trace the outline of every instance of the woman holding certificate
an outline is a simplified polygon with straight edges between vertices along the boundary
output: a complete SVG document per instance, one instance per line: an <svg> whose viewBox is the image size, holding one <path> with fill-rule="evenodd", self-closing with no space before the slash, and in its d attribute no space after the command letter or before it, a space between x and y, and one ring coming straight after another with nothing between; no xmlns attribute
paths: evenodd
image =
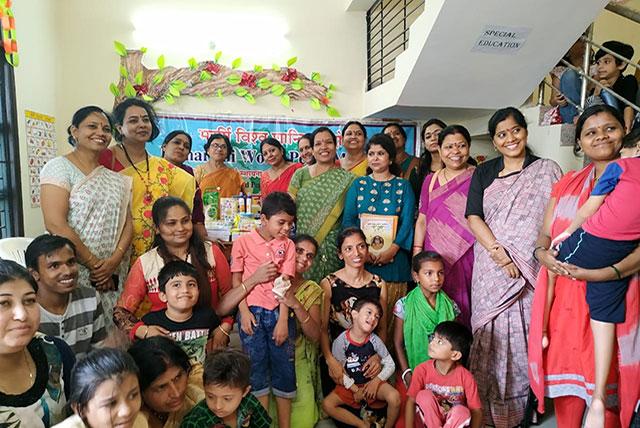
<svg viewBox="0 0 640 428"><path fill-rule="evenodd" d="M410 253L413 242L413 220L415 209L415 198L409 182L401 177L400 167L395 163L396 151L393 141L388 135L377 134L370 139L365 148L368 164L368 175L356 179L347 192L342 227L360 227L364 232L370 245L368 262L365 269L386 281L388 290L387 307L383 309L385 314L391 314L394 303L407 292L407 282L411 281ZM392 323L394 317L389 317L389 332L393 328Z"/></svg>

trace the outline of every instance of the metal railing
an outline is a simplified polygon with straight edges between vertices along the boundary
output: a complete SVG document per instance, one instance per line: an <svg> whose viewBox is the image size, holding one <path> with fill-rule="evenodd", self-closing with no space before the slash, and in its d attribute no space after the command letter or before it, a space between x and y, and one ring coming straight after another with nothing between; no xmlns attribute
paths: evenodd
<svg viewBox="0 0 640 428"><path fill-rule="evenodd" d="M408 47L409 29L411 25L424 9L424 0L377 0L366 13L367 32L367 51L368 91L393 78L395 70L395 58Z"/></svg>
<svg viewBox="0 0 640 428"><path fill-rule="evenodd" d="M582 81L579 104L573 101L559 88L554 86L545 80L540 83L538 95L538 104L541 105L544 100L544 87L548 86L562 95L568 103L576 107L579 112L583 111L589 97L589 85L594 86L606 91L623 104L630 107L637 112L640 112L640 107L633 102L629 101L616 92L611 88L604 85L589 75L589 71L591 64L591 53L594 47L602 50L617 59L636 69L640 69L640 65L632 62L628 59L597 43L592 40L593 28L593 23L581 38L586 44L582 68L573 65L563 58L560 61L561 64L577 73L581 77ZM628 19L636 23L640 23L640 13L621 5L615 5L609 4L605 8L613 13Z"/></svg>

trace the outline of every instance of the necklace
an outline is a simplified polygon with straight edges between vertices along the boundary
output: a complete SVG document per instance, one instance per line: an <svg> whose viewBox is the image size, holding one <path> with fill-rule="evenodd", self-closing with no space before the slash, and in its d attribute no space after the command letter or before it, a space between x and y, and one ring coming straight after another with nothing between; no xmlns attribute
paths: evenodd
<svg viewBox="0 0 640 428"><path fill-rule="evenodd" d="M144 201L148 204L153 200L152 194L149 188L151 183L150 174L150 169L148 152L145 149L146 173L147 177L147 181L145 181L141 171L136 167L129 154L124 144L120 144L120 148L121 147L128 161L134 169L140 178L143 183L145 187L145 192L143 197Z"/></svg>
<svg viewBox="0 0 640 428"><path fill-rule="evenodd" d="M28 360L26 348L24 350L23 348L23 353L26 365L29 372L29 379L32 380L33 380L33 374L31 370L31 367Z"/></svg>
<svg viewBox="0 0 640 428"><path fill-rule="evenodd" d="M90 173L96 168L91 166L87 166L83 160L78 156L77 151L73 150L75 151L73 151L67 155L67 158L71 160L75 160L76 166L86 175L90 174ZM85 170L87 171L85 174Z"/></svg>

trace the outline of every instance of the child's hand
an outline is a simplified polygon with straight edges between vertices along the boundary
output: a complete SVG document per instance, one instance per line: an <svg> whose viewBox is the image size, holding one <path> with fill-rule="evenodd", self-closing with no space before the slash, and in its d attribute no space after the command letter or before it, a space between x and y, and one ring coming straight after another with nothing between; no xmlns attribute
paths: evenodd
<svg viewBox="0 0 640 428"><path fill-rule="evenodd" d="M364 376L369 379L376 377L382 369L381 359L379 355L375 354L366 361L362 368Z"/></svg>
<svg viewBox="0 0 640 428"><path fill-rule="evenodd" d="M381 382L380 378L376 377L374 377L374 378L365 384L364 388L362 388L363 393L365 398L369 400L374 400L376 397L378 388Z"/></svg>
<svg viewBox="0 0 640 428"><path fill-rule="evenodd" d="M281 319L279 318L274 329L273 337L272 337L276 345L276 346L280 346L287 340L288 336L288 327L287 314L283 314Z"/></svg>
<svg viewBox="0 0 640 428"><path fill-rule="evenodd" d="M244 333L248 335L253 335L254 331L253 332L253 327L257 325L257 322L252 312L246 310L246 313L241 313L240 318L241 316L241 328Z"/></svg>
<svg viewBox="0 0 640 428"><path fill-rule="evenodd" d="M363 401L365 397L364 396L364 392L362 388L359 388L358 390L353 393L354 399L354 401L359 402Z"/></svg>
<svg viewBox="0 0 640 428"><path fill-rule="evenodd" d="M554 238L551 243L551 248L555 248L561 243L567 239L570 235L568 232L564 231Z"/></svg>

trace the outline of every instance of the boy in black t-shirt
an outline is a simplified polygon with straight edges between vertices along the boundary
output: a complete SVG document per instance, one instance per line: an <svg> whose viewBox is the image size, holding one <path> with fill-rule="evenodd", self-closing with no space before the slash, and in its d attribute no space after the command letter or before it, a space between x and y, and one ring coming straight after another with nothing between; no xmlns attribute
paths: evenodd
<svg viewBox="0 0 640 428"><path fill-rule="evenodd" d="M218 317L210 307L196 307L199 296L199 285L197 279L197 272L194 266L182 260L168 262L161 270L158 276L159 288L159 298L167 305L166 309L148 313L142 319L145 325L156 325L164 328L169 331L169 335L189 356L193 360L199 363L203 363L205 358L205 350L208 339L211 333L220 323Z"/></svg>
<svg viewBox="0 0 640 428"><path fill-rule="evenodd" d="M596 52L594 57L597 67L597 79L600 83L631 103L635 104L638 90L638 83L633 75L621 75L627 66L627 63L601 49ZM618 109L624 116L626 133L630 131L633 123L635 112L631 107L616 98L607 91L597 86L594 89L594 95L599 95L602 99L604 103ZM633 47L627 44L617 41L607 41L602 44L603 47L629 60L633 57L634 53Z"/></svg>

